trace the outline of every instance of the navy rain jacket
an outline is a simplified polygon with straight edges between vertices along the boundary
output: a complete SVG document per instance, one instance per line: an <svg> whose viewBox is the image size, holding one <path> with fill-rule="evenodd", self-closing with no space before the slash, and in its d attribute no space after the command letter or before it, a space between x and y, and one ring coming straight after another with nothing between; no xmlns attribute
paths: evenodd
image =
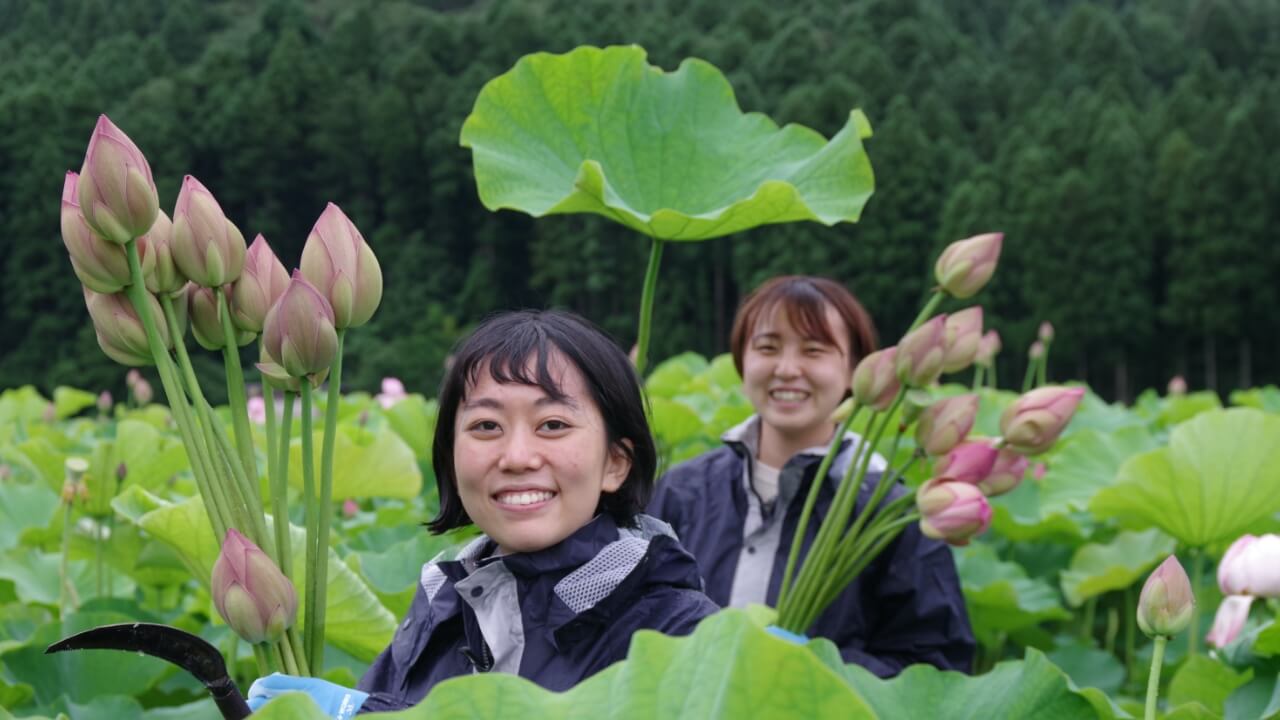
<svg viewBox="0 0 1280 720"><path fill-rule="evenodd" d="M790 459L780 471L778 499L763 507L748 478L759 437L759 419L754 416L721 436L727 445L675 466L661 478L647 512L670 523L685 547L695 556L705 578L707 595L721 606L743 606L751 602L775 605L797 524L814 476L827 447L810 448ZM829 638L838 646L845 661L861 665L881 677L891 677L912 663L925 662L941 668L969 672L976 647L951 550L943 543L923 536L917 524L911 524L873 561L817 620L807 634ZM849 432L820 492L803 542L801 558L805 557L861 438ZM886 462L874 454L856 504L855 514L866 505ZM900 485L890 491L889 498L900 496L906 490Z"/></svg>
<svg viewBox="0 0 1280 720"><path fill-rule="evenodd" d="M688 634L702 618L719 610L701 591L702 583L693 557L683 549L666 524L644 515L637 516L638 529L618 527L613 518L602 514L555 546L538 552L490 557L496 544L484 535L462 548L456 560L427 562L407 618L361 680L357 688L370 694L360 712L404 709L421 701L434 685L448 678L475 672L497 671L517 674L551 690L563 691L626 656L632 633L646 628L672 635Z"/></svg>

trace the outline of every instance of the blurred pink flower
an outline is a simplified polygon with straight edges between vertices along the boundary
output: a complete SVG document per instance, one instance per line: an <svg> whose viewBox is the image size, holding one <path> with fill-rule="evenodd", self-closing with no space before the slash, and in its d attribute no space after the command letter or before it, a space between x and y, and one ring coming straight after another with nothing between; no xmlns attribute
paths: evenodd
<svg viewBox="0 0 1280 720"><path fill-rule="evenodd" d="M398 378L392 377L384 377L381 383L381 393L375 397L383 409L387 409L399 402L407 397L406 391L404 385Z"/></svg>

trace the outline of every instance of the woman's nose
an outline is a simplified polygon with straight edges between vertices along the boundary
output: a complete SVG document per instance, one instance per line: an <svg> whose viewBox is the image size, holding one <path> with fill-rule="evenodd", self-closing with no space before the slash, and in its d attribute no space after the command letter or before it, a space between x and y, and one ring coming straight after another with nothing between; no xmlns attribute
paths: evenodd
<svg viewBox="0 0 1280 720"><path fill-rule="evenodd" d="M509 434L498 462L498 467L500 471L516 473L538 470L543 464L543 458L535 438L528 431L517 430Z"/></svg>

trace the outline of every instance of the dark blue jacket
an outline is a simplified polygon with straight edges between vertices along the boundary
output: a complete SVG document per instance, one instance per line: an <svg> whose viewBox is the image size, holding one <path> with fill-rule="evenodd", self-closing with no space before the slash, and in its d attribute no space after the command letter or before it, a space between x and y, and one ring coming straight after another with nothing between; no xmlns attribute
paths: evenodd
<svg viewBox="0 0 1280 720"><path fill-rule="evenodd" d="M542 551L493 557L494 541L482 536L465 547L456 560L426 563L412 607L387 648L376 659L357 687L370 694L360 712L402 709L420 702L438 681L474 672L501 671L515 673L553 691L563 691L626 656L632 633L646 628L673 635L685 635L718 607L701 592L701 580L693 557L682 548L665 523L639 515L639 529L621 528L609 517L602 514L559 544Z"/></svg>
<svg viewBox="0 0 1280 720"><path fill-rule="evenodd" d="M722 606L753 601L775 605L798 520L825 448L816 448L793 457L780 472L779 497L771 506L762 505L747 478L759 421L754 417L725 435L727 445L676 466L661 478L647 512L672 524L682 544L698 559L710 598ZM840 649L846 662L856 663L882 677L891 677L908 665L921 662L952 670L970 671L975 644L951 550L945 544L923 536L916 524L910 525L883 551L816 621L807 634L830 638ZM843 468L852 456L855 437L850 433L820 492L802 549L803 558L831 504ZM880 472L868 472L857 503L857 512L868 502ZM899 485L890 496L899 496L906 490ZM877 455L873 468L884 467Z"/></svg>

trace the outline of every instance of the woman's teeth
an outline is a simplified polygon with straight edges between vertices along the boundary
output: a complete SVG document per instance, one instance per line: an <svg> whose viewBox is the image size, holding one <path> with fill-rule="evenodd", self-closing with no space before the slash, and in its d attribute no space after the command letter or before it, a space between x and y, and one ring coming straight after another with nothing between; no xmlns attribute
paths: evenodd
<svg viewBox="0 0 1280 720"><path fill-rule="evenodd" d="M774 390L776 391L771 391L770 396L778 401L791 402L800 401L806 398L808 394L801 391Z"/></svg>
<svg viewBox="0 0 1280 720"><path fill-rule="evenodd" d="M501 493L497 497L497 501L502 504L513 505L529 505L545 501L554 497L555 493L547 491L520 491L516 492Z"/></svg>

